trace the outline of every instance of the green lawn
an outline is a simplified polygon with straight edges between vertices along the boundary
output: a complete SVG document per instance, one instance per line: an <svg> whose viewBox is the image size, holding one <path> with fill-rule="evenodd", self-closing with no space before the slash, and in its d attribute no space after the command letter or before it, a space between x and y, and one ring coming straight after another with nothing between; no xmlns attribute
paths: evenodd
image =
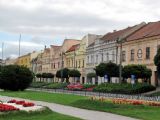
<svg viewBox="0 0 160 120"><path fill-rule="evenodd" d="M155 92L157 93L150 94L149 96L160 96L160 92Z"/></svg>
<svg viewBox="0 0 160 120"><path fill-rule="evenodd" d="M21 112L22 111L18 112L11 112L4 114L0 114L0 120L80 120L82 119L72 117L65 115L60 114L55 112L52 112L52 111L48 109L42 112L31 112L33 113Z"/></svg>
<svg viewBox="0 0 160 120"><path fill-rule="evenodd" d="M126 105L122 105L114 104L109 102L105 102L93 101L89 100L88 97L81 96L75 95L59 94L43 92L23 91L25 92L0 92L0 95L13 96L29 99L35 100L39 100L44 101L57 103L72 106L82 108L95 110L100 111L110 112L112 113L119 114L136 118L139 118L145 120L159 120L160 118L160 107L152 107L140 105L141 106Z"/></svg>

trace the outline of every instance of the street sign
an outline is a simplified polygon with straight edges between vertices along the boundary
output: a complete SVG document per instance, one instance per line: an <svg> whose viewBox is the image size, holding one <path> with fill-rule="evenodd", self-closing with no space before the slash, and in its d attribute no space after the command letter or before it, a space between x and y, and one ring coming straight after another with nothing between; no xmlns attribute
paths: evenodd
<svg viewBox="0 0 160 120"><path fill-rule="evenodd" d="M106 75L108 74L104 75L104 82L108 82L108 75Z"/></svg>
<svg viewBox="0 0 160 120"><path fill-rule="evenodd" d="M131 75L131 84L135 84L135 75Z"/></svg>

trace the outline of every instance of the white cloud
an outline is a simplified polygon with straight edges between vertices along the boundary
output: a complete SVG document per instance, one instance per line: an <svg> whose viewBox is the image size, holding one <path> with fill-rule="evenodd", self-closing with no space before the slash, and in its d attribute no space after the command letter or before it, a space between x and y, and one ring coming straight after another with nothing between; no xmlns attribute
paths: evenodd
<svg viewBox="0 0 160 120"><path fill-rule="evenodd" d="M32 50L30 46L36 47L38 42L42 49L45 44L49 45L53 43L61 44L62 40L56 38L82 38L86 33L104 34L115 29L120 29L129 26L137 24L143 21L149 22L152 21L159 21L160 17L160 9L159 7L160 1L155 0L149 1L151 0L82 0L24 0L0 0L0 32L8 32L16 34L22 33L23 34L27 34L33 37L33 39L28 41L24 40L22 44L31 49L27 49L26 51ZM12 50L10 54L8 50L8 52L11 56Z"/></svg>

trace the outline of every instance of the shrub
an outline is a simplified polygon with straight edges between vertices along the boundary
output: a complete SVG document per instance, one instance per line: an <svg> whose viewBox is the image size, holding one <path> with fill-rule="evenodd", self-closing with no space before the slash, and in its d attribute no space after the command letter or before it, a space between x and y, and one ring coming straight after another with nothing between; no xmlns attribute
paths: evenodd
<svg viewBox="0 0 160 120"><path fill-rule="evenodd" d="M33 73L27 68L23 66L11 65L6 66L2 67L0 74L0 88L6 90L11 90L15 91L22 90L26 89L32 82L33 78Z"/></svg>
<svg viewBox="0 0 160 120"><path fill-rule="evenodd" d="M137 94L147 92L153 90L157 89L153 86L148 84L135 84L132 88L132 85L127 83L120 84L108 83L104 83L102 84L101 84L94 88L94 91L108 93L124 94Z"/></svg>
<svg viewBox="0 0 160 120"><path fill-rule="evenodd" d="M45 86L45 88L54 89L63 89L67 87L68 83L51 83L53 84L49 84Z"/></svg>
<svg viewBox="0 0 160 120"><path fill-rule="evenodd" d="M29 85L31 86L29 87L38 88L45 86L49 84L50 84L52 83L40 82L33 82Z"/></svg>

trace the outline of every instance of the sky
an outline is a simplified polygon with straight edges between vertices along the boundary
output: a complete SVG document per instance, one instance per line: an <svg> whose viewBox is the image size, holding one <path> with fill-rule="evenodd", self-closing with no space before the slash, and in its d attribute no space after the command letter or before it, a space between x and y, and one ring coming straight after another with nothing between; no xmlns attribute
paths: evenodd
<svg viewBox="0 0 160 120"><path fill-rule="evenodd" d="M45 44L48 48L52 44L61 45L65 38L80 39L89 33L94 34L103 35L114 30L119 30L133 25L138 24L144 21L149 22L160 21L160 1L154 0L0 0L0 54L2 54L2 49L1 44L4 43L4 49L3 47L4 55L4 59L9 57L14 58L18 56L18 44L20 33L21 35L21 55L34 51L34 50L39 51L44 49Z"/></svg>

